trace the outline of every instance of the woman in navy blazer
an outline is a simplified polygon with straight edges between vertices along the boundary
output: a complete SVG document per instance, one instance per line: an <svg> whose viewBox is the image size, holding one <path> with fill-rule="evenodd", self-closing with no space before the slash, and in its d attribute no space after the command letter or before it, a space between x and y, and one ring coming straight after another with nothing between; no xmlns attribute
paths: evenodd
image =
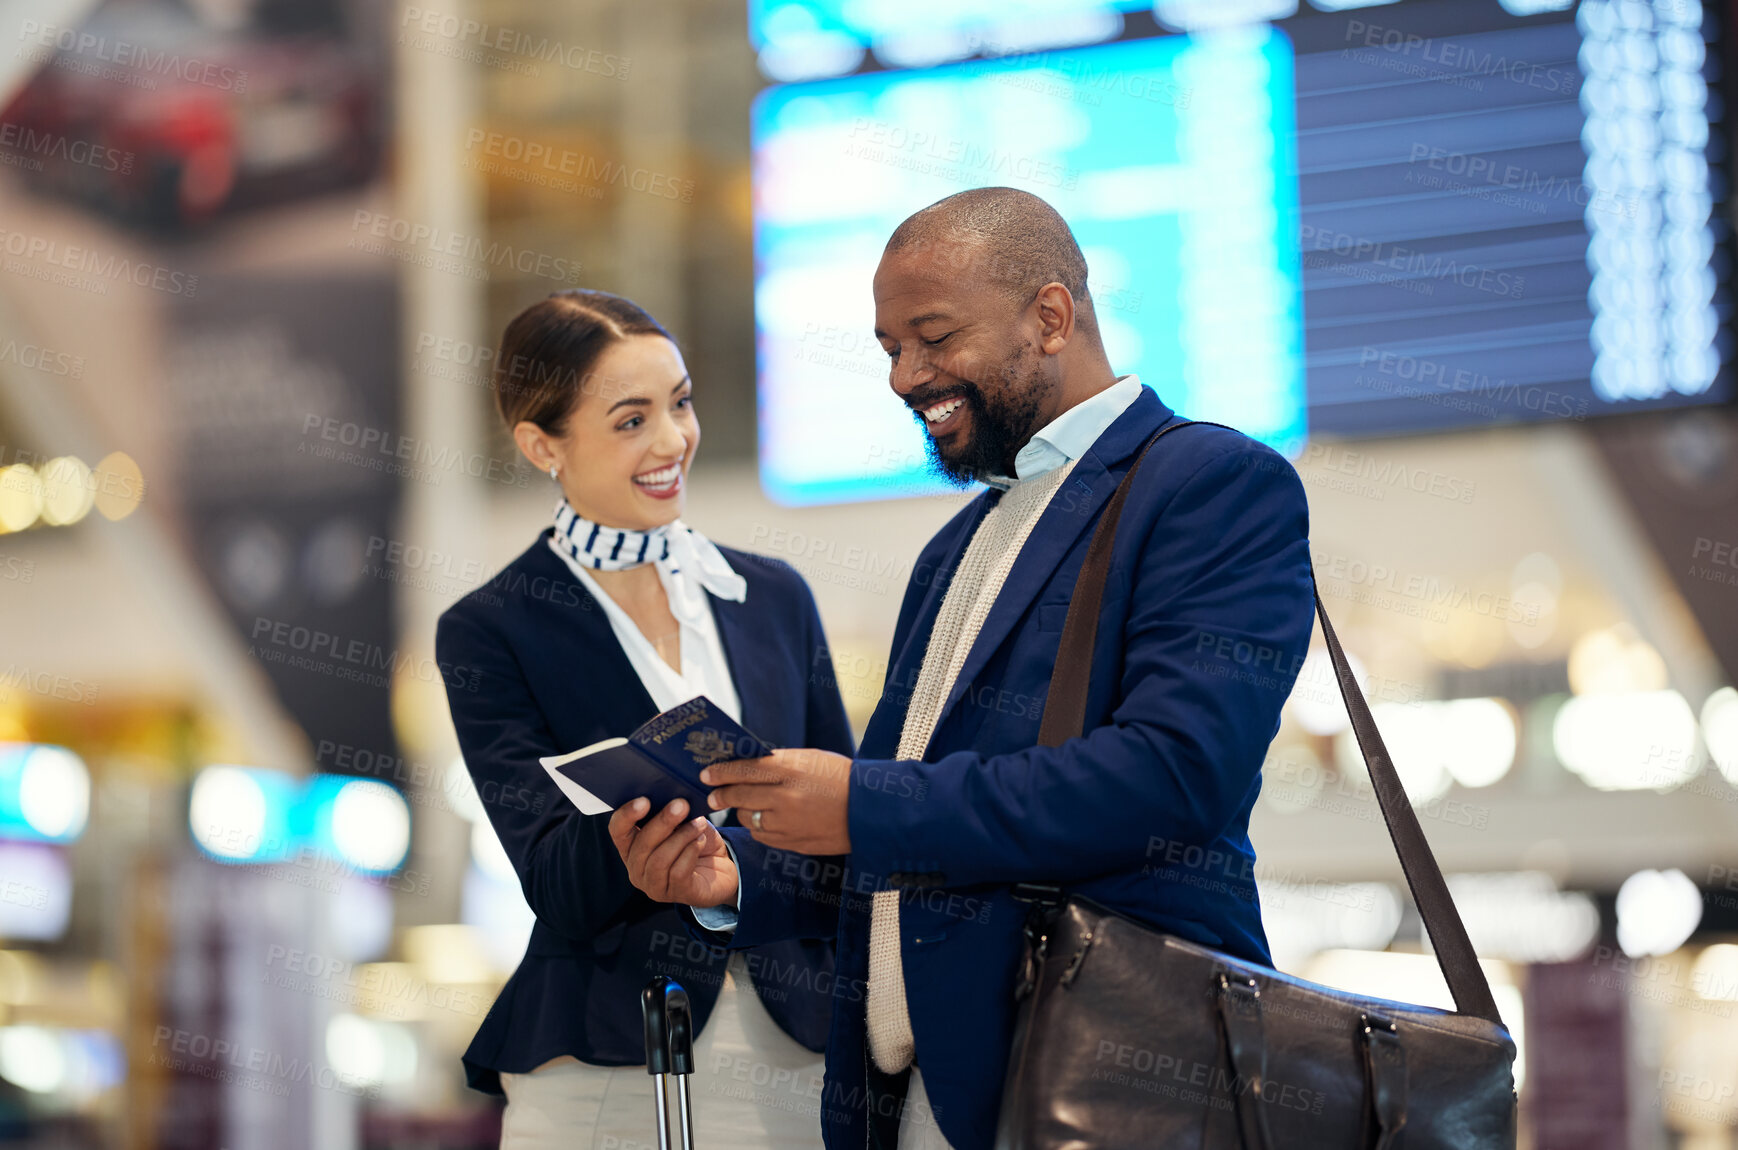
<svg viewBox="0 0 1738 1150"><path fill-rule="evenodd" d="M673 338L637 305L604 292L560 291L523 312L506 328L495 370L497 404L521 451L562 489L555 524L497 576L444 613L437 628L437 658L475 672L447 694L464 760L536 918L525 956L489 1012L463 1060L473 1088L507 1095L502 1148L629 1146L649 1140L653 1122L650 1079L645 1072L639 992L654 974L669 974L688 988L698 1029L695 1112L706 1146L819 1146L820 1063L835 989L831 943L792 940L754 949L743 960L694 942L675 909L635 890L607 831L608 815L584 816L558 790L538 760L627 733L672 703L704 693L770 744L853 752L852 739L813 599L801 576L783 562L715 546L678 519L699 433L687 370Z"/></svg>

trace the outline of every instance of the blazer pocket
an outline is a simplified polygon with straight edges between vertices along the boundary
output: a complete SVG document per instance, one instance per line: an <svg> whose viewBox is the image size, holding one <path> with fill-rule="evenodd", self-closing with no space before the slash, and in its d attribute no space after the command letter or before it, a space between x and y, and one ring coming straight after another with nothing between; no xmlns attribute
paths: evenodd
<svg viewBox="0 0 1738 1150"><path fill-rule="evenodd" d="M1059 633L1063 631L1070 604L1066 602L1053 604L1041 604L1038 608L1038 630L1043 633ZM1119 606L1126 598L1126 594L1113 594L1107 589L1106 595L1100 605L1100 615Z"/></svg>

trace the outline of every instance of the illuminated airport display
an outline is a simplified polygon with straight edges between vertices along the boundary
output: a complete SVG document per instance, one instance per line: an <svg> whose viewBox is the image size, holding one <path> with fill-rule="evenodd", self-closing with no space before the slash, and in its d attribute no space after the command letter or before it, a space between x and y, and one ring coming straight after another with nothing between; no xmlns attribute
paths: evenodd
<svg viewBox="0 0 1738 1150"><path fill-rule="evenodd" d="M987 13L969 4L870 6L766 0L750 10L763 68L780 43L850 43L834 63L846 76L771 86L753 112L761 481L771 497L792 505L915 495L943 489L926 473L923 432L886 390L886 359L875 341L867 282L887 233L910 211L967 187L1008 184L1043 196L1076 226L1113 366L1137 373L1181 414L1231 424L1293 455L1308 434L1357 437L1542 420L1581 420L1631 410L1725 401L1733 393L1718 325L1727 308L1723 186L1703 14L1697 3L1465 4L1424 5L1432 35L1400 34L1378 4L1350 16L1306 8L1273 24L1189 31L1119 5L1079 4L1063 14L1086 33L1097 20L1117 42L1031 52L1009 51L1020 10ZM901 52L902 36L921 31L920 41L978 59L925 68Z"/></svg>

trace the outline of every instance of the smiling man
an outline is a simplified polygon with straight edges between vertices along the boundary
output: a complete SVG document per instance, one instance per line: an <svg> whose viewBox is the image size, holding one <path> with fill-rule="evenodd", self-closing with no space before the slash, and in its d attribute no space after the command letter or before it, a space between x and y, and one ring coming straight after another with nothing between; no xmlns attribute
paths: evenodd
<svg viewBox="0 0 1738 1150"><path fill-rule="evenodd" d="M1038 198L1009 188L985 188L954 195L911 216L892 235L874 279L877 335L891 360L890 387L926 428L935 467L958 482L988 485L925 548L900 610L883 694L855 759L805 748L707 769L713 807L737 807L746 827L719 831L677 802L638 828L643 799L616 812L611 831L636 885L656 899L690 905L700 936L733 948L793 937L838 939L838 971L821 1118L827 1146L992 1148L1015 1015L1025 907L1010 892L1017 883L1055 884L1150 925L1255 961L1268 962L1247 831L1262 762L1313 627L1305 497L1294 470L1273 451L1233 431L1209 425L1180 429L1156 445L1127 496L1100 611L1084 737L1037 747L1040 718L1073 588L1104 504L1155 432L1179 419L1136 377L1115 375L1096 329L1084 257L1062 217Z"/></svg>

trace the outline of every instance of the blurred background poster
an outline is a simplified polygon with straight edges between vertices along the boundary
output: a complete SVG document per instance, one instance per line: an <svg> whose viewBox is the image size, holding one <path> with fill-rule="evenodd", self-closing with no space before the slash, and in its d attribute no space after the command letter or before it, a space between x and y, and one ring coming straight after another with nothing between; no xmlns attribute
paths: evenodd
<svg viewBox="0 0 1738 1150"><path fill-rule="evenodd" d="M506 319L553 290L593 286L637 299L680 339L706 433L685 518L716 540L792 562L816 590L850 715L860 731L879 696L892 626L922 542L969 499L928 472L922 433L888 397L868 281L889 230L912 211L968 186L1015 185L1053 203L1077 230L1109 354L1187 416L1231 423L1288 455L1308 489L1316 573L1519 1043L1521 1144L1534 1150L1727 1150L1738 1145L1738 426L1734 411L1732 104L1738 8L1721 0L585 0L0 0L0 1145L181 1150L384 1150L496 1146L499 1101L465 1089L458 1058L524 950L532 918L460 760L443 693L469 672L435 661L434 620L529 544L556 500L497 424L489 375ZM1252 826L1266 925L1282 970L1387 997L1447 1004L1318 644L1285 708Z"/></svg>
<svg viewBox="0 0 1738 1150"><path fill-rule="evenodd" d="M232 623L297 725L319 746L390 747L390 678L404 663L394 659L393 584L370 571L387 569L379 542L391 534L403 476L445 477L438 460L421 459L399 427L397 375L398 335L395 281L385 275L221 275L204 277L201 296L177 301L169 320L165 417L176 434L176 473L197 566L210 577Z"/></svg>

